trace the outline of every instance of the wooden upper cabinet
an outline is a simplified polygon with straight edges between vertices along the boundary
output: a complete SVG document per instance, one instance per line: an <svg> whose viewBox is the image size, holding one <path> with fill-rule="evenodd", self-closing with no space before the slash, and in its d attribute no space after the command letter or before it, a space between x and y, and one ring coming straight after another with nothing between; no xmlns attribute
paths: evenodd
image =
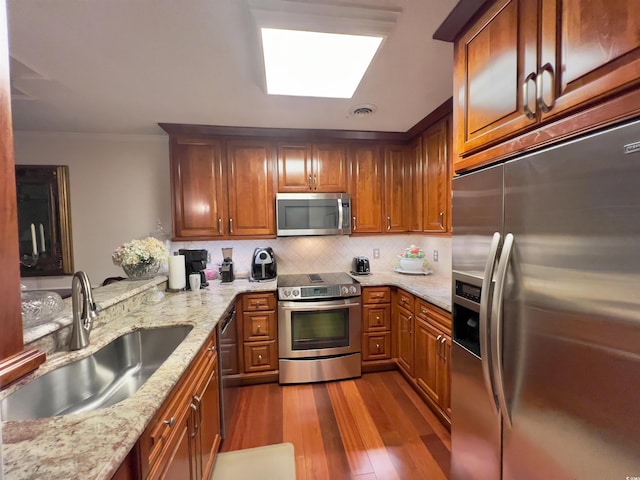
<svg viewBox="0 0 640 480"><path fill-rule="evenodd" d="M383 229L382 219L383 215L382 193L383 177L381 150L378 145L357 144L351 146L349 151L351 174L352 216L352 233L381 233Z"/></svg>
<svg viewBox="0 0 640 480"><path fill-rule="evenodd" d="M555 116L581 104L591 103L640 82L640 11L637 0L543 0L541 4L540 61L538 72L541 89L540 116L544 119Z"/></svg>
<svg viewBox="0 0 640 480"><path fill-rule="evenodd" d="M227 143L228 208L229 216L228 223L229 235L233 237L248 236L270 236L275 235L275 213L274 209L275 189L274 173L275 169L275 162L270 142L255 140L234 140Z"/></svg>
<svg viewBox="0 0 640 480"><path fill-rule="evenodd" d="M295 193L298 192L310 192L312 188L313 175L312 172L312 145L307 143L295 144L282 143L278 145L278 191Z"/></svg>
<svg viewBox="0 0 640 480"><path fill-rule="evenodd" d="M410 167L410 172L412 188L412 201L408 212L409 216L409 230L415 232L421 232L423 229L424 190L423 173L422 136L417 136L406 149L407 162Z"/></svg>
<svg viewBox="0 0 640 480"><path fill-rule="evenodd" d="M454 51L454 109L457 123L456 127L458 154L462 154L522 129L534 123L535 117L530 118L525 112L523 101L523 88L527 87L529 96L528 104L535 103L535 82L525 82L525 77L536 70L537 0L500 0L457 40Z"/></svg>
<svg viewBox="0 0 640 480"><path fill-rule="evenodd" d="M424 161L423 168L423 231L431 233L443 233L449 231L450 218L450 184L451 180L450 157L451 133L451 118L450 115L427 130L422 136L423 154Z"/></svg>
<svg viewBox="0 0 640 480"><path fill-rule="evenodd" d="M640 11L635 0L499 0L456 40L454 51L454 107L457 155L468 156L529 130L543 123L577 112L640 84ZM513 143L512 150L528 146L537 139L528 139L526 144ZM566 125L566 129L584 129L590 125ZM461 168L472 168L474 163L460 162ZM542 134L537 142L550 141ZM598 118L599 125L607 118Z"/></svg>
<svg viewBox="0 0 640 480"><path fill-rule="evenodd" d="M344 145L327 143L320 144L300 143L279 143L278 148L278 191L295 193L302 192L347 192L347 169L346 150Z"/></svg>
<svg viewBox="0 0 640 480"><path fill-rule="evenodd" d="M173 231L176 238L206 238L223 236L226 223L226 185L224 185L222 147L220 141L210 140L182 138L171 138L171 177L173 196Z"/></svg>
<svg viewBox="0 0 640 480"><path fill-rule="evenodd" d="M402 145L385 145L384 150L384 230L387 232L401 232L409 230L409 225L410 219L409 210L411 206L412 193L411 182L411 167L410 163L406 161L406 147Z"/></svg>

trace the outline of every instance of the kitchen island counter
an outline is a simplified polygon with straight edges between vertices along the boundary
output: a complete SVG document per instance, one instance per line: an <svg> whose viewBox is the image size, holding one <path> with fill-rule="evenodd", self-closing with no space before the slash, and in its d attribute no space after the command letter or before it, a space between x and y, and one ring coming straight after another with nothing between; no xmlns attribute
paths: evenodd
<svg viewBox="0 0 640 480"><path fill-rule="evenodd" d="M95 411L42 419L19 421L5 421L2 425L2 457L5 480L52 478L69 479L110 479L196 355L226 310L240 293L255 291L275 291L277 282L253 283L243 279L236 279L232 284L222 284L216 279L208 288L195 292L165 293L163 297L157 293L142 291L139 295L154 295L143 299L141 308L112 318L92 331L88 348L75 352L63 351L50 354L45 362L37 371L0 393L2 399L21 385L67 363L90 355L123 334L140 329L179 325L192 325L193 329L169 357L136 393L127 399L112 406Z"/></svg>

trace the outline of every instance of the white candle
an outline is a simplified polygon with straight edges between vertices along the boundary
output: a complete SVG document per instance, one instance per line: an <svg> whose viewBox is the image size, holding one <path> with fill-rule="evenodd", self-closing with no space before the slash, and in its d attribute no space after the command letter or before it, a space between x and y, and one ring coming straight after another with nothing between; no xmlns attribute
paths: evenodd
<svg viewBox="0 0 640 480"><path fill-rule="evenodd" d="M37 255L38 253L36 240L35 225L32 223L30 227L31 229L32 247L32 251L33 255Z"/></svg>
<svg viewBox="0 0 640 480"><path fill-rule="evenodd" d="M185 257L184 255L174 255L169 257L168 265L169 269L169 288L173 290L179 290L185 288L186 284Z"/></svg>
<svg viewBox="0 0 640 480"><path fill-rule="evenodd" d="M42 253L44 253L46 249L45 246L45 242L44 229L42 224L39 224L40 240L40 244L41 248L40 249Z"/></svg>

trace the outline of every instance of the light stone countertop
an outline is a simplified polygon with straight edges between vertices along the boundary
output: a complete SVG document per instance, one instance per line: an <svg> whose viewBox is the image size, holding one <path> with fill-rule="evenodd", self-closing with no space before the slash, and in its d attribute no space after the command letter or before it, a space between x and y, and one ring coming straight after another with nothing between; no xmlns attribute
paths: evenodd
<svg viewBox="0 0 640 480"><path fill-rule="evenodd" d="M35 420L3 422L2 428L3 444L2 456L5 480L40 479L110 479L135 443L218 322L220 318L239 293L255 291L276 291L276 281L257 283L237 278L232 284L222 284L217 280L211 281L209 287L198 292L166 293L161 302L144 291L150 286L139 286L137 282L114 284L95 291L95 299L101 309L136 294L143 298L143 307L133 312L114 316L104 323L99 322L91 334L91 344L86 349L76 352L57 352L49 355L46 362L35 373L0 393L1 399L26 382L74 360L88 356L121 335L139 329L184 324L194 325L194 329L140 389L129 398L113 406L91 412ZM389 285L399 287L451 312L451 277L435 275L423 276L386 272L363 276L353 276L364 286L376 286ZM152 286L167 280L158 277Z"/></svg>
<svg viewBox="0 0 640 480"><path fill-rule="evenodd" d="M90 412L57 417L24 421L9 421L2 424L2 456L5 480L34 479L110 479L143 432L147 425L203 344L237 294L250 291L276 291L276 282L252 283L245 279L236 279L232 284L222 284L216 280L210 282L210 287L196 292L166 293L164 299L156 303L150 302L139 310L119 316L95 328L91 334L91 345L78 352L59 352L49 355L46 362L32 375L1 392L0 397L5 396L27 381L72 361L89 355L123 334L139 329L184 324L194 325L193 329L172 354L133 396L111 407ZM128 288L125 283L118 288ZM95 300L100 301L99 291Z"/></svg>
<svg viewBox="0 0 640 480"><path fill-rule="evenodd" d="M439 274L423 275L417 275L405 274L394 272L375 272L370 275L365 276L355 275L350 275L355 279L363 286L380 286L387 285L399 287L443 309L450 313L452 309L452 288L451 277Z"/></svg>

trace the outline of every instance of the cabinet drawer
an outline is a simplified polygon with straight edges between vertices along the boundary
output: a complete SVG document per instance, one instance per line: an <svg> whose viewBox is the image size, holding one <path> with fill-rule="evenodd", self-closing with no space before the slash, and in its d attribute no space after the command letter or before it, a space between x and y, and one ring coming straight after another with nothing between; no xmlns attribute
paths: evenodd
<svg viewBox="0 0 640 480"><path fill-rule="evenodd" d="M452 324L451 321L451 314L420 298L416 298L415 309L415 315L425 321L427 321L441 329L445 332L450 333Z"/></svg>
<svg viewBox="0 0 640 480"><path fill-rule="evenodd" d="M266 311L264 312L247 312L243 314L244 324L244 341L260 341L275 340L276 336L276 315L275 311Z"/></svg>
<svg viewBox="0 0 640 480"><path fill-rule="evenodd" d="M402 307L406 309L411 312L415 311L414 310L414 296L411 294L399 289L397 292L396 301L397 305Z"/></svg>
<svg viewBox="0 0 640 480"><path fill-rule="evenodd" d="M270 341L260 342L255 342L244 345L245 373L260 372L272 370L276 370L278 359L275 339Z"/></svg>
<svg viewBox="0 0 640 480"><path fill-rule="evenodd" d="M363 289L362 300L363 304L391 303L391 295L389 287L367 287Z"/></svg>
<svg viewBox="0 0 640 480"><path fill-rule="evenodd" d="M364 348L363 357L363 361L387 359L391 358L391 336L390 332L386 332L382 333L366 333L362 336L364 340L363 344Z"/></svg>
<svg viewBox="0 0 640 480"><path fill-rule="evenodd" d="M433 307L429 303L417 297L415 304L415 315L420 318L426 321L429 310Z"/></svg>
<svg viewBox="0 0 640 480"><path fill-rule="evenodd" d="M365 305L363 308L363 332L372 332L390 330L391 328L391 306L388 304L383 304L379 305Z"/></svg>
<svg viewBox="0 0 640 480"><path fill-rule="evenodd" d="M271 293L261 293L257 294L247 294L243 296L243 311L254 311L275 310L276 306L276 301L275 294Z"/></svg>

